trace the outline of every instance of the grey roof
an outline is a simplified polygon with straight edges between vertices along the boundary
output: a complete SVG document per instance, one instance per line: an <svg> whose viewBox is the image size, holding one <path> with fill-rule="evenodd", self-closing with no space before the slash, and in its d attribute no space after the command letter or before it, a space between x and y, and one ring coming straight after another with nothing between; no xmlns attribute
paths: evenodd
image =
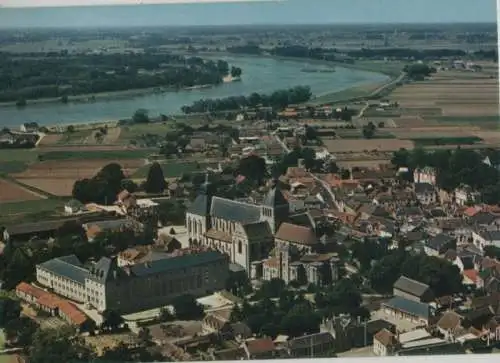
<svg viewBox="0 0 500 363"><path fill-rule="evenodd" d="M89 275L89 271L83 267L82 263L78 259L75 255L73 255L56 258L49 260L38 266L54 274L71 280L79 283L84 284L86 279Z"/></svg>
<svg viewBox="0 0 500 363"><path fill-rule="evenodd" d="M310 348L311 345L318 345L329 344L327 343L333 344L335 340L334 339L331 333L327 332L322 332L313 334L302 336L291 339L288 343L290 349L299 349Z"/></svg>
<svg viewBox="0 0 500 363"><path fill-rule="evenodd" d="M216 251L210 251L206 252L162 259L134 265L130 267L131 273L136 276L144 276L152 274L162 273L168 271L177 270L183 268L187 268L226 259L224 255Z"/></svg>
<svg viewBox="0 0 500 363"><path fill-rule="evenodd" d="M427 319L429 318L430 313L428 304L417 302L410 300L402 298L403 297L396 296L387 302L382 305L384 305L395 310L410 314L414 316L421 317Z"/></svg>
<svg viewBox="0 0 500 363"><path fill-rule="evenodd" d="M479 224L486 225L492 224L498 217L490 213L486 212L479 212L470 218L470 221L475 224Z"/></svg>
<svg viewBox="0 0 500 363"><path fill-rule="evenodd" d="M498 230L494 230L490 231L482 231L480 234L481 237L488 241L500 241L500 231Z"/></svg>
<svg viewBox="0 0 500 363"><path fill-rule="evenodd" d="M415 280L409 278L405 276L401 276L394 284L393 288L410 294L414 296L421 297L429 288L429 286Z"/></svg>
<svg viewBox="0 0 500 363"><path fill-rule="evenodd" d="M296 214L295 214L289 217L290 221L294 224L300 225L311 228L315 228L315 224L309 213L305 212L304 213Z"/></svg>
<svg viewBox="0 0 500 363"><path fill-rule="evenodd" d="M210 215L214 217L230 221L239 222L245 224L254 223L260 221L260 217L261 215L259 206L217 197L213 197L210 211Z"/></svg>
<svg viewBox="0 0 500 363"><path fill-rule="evenodd" d="M249 240L252 240L252 237L255 236L262 237L260 236L266 235L272 237L272 233L268 222L264 221L260 221L262 222L257 222L245 224L244 223L243 228Z"/></svg>
<svg viewBox="0 0 500 363"><path fill-rule="evenodd" d="M437 235L429 239L429 240L426 245L431 248L437 251L439 251L448 244L452 242L454 239L450 236L446 234L441 233Z"/></svg>
<svg viewBox="0 0 500 363"><path fill-rule="evenodd" d="M201 185L200 191L198 195L193 202L189 207L187 212L196 215L203 216L207 216L210 214L211 202L212 202L213 190L212 184L207 180Z"/></svg>

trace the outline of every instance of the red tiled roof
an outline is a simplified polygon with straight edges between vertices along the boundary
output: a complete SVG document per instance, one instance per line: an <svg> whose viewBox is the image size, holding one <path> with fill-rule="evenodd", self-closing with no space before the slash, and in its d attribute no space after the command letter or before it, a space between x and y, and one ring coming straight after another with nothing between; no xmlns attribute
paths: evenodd
<svg viewBox="0 0 500 363"><path fill-rule="evenodd" d="M306 245L312 245L317 242L316 237L312 230L308 227L286 223L282 223L279 228L275 236L275 238L290 242Z"/></svg>
<svg viewBox="0 0 500 363"><path fill-rule="evenodd" d="M63 301L61 300L58 307L59 307L60 312L62 312L65 316L69 318L70 321L76 325L80 325L84 323L87 319L87 316L79 310L74 305L67 301Z"/></svg>
<svg viewBox="0 0 500 363"><path fill-rule="evenodd" d="M250 340L246 342L247 348L250 354L257 354L269 352L274 351L275 347L273 340L270 338L262 338L260 339Z"/></svg>
<svg viewBox="0 0 500 363"><path fill-rule="evenodd" d="M31 296L37 299L44 295L46 292L30 284L23 282L22 282L16 286L16 291L19 291Z"/></svg>
<svg viewBox="0 0 500 363"><path fill-rule="evenodd" d="M477 282L479 273L474 269L468 269L470 270L465 270L463 271L463 275L465 276L473 282L475 283Z"/></svg>

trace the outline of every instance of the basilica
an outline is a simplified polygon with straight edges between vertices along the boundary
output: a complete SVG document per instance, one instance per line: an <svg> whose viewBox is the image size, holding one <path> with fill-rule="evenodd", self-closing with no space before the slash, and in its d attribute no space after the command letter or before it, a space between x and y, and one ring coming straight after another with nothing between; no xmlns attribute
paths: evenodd
<svg viewBox="0 0 500 363"><path fill-rule="evenodd" d="M267 258L274 245L274 235L282 223L288 220L289 214L289 205L275 181L261 204L255 204L222 198L213 195L213 186L207 180L202 186L199 194L186 213L186 226L190 240L193 245L201 245L211 247L227 254L233 264L239 265L249 272L253 262Z"/></svg>
<svg viewBox="0 0 500 363"><path fill-rule="evenodd" d="M304 283L325 284L338 279L338 258L335 254L321 253L315 231L310 227L292 223L295 217L290 214L290 206L280 189L278 182L274 181L260 204L232 200L214 196L213 186L206 180L202 186L200 192L186 213L186 225L190 242L194 246L204 246L224 253L228 255L233 268L244 269L251 279L264 280L279 278L288 283L295 280Z"/></svg>

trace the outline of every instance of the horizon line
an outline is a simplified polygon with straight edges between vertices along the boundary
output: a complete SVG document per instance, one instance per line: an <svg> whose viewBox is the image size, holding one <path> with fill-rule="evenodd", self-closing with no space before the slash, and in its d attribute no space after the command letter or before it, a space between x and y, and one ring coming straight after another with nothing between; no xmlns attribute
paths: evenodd
<svg viewBox="0 0 500 363"><path fill-rule="evenodd" d="M157 0L138 0L135 2L116 3L111 0L107 0L103 2L99 3L81 4L83 3L75 4L69 4L65 3L61 0L57 0L61 3L59 3L44 5L35 4L15 5L4 5L0 4L0 8L5 9L32 9L55 8L67 8L90 7L113 7L143 6L166 5L200 5L217 4L240 3L279 3L286 2L289 0L163 0L160 2Z"/></svg>

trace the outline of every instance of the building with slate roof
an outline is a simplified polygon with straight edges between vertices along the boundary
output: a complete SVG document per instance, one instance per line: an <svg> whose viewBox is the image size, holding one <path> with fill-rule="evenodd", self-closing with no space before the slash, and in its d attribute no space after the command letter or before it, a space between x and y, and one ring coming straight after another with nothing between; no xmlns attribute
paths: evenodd
<svg viewBox="0 0 500 363"><path fill-rule="evenodd" d="M128 313L165 306L174 298L180 295L189 294L196 296L201 296L211 292L224 289L229 270L227 256L217 251L196 251L196 253L177 254L135 264L131 266L119 266L116 258L110 258L104 257L89 267L84 267L75 255L52 259L37 266L37 283L50 288L60 295L89 306L101 312L110 309Z"/></svg>
<svg viewBox="0 0 500 363"><path fill-rule="evenodd" d="M209 183L207 178L201 189L199 194L189 208L186 214L186 226L191 244L195 246L209 246L228 255L231 263L240 265L250 274L252 262L266 258L273 245L273 236L281 224L289 218L289 205L278 186L275 182L261 204L253 204L214 196L213 186Z"/></svg>
<svg viewBox="0 0 500 363"><path fill-rule="evenodd" d="M433 295L431 290L429 286L425 284L409 278L402 275L393 285L393 295L406 299L418 302L429 302L433 300Z"/></svg>
<svg viewBox="0 0 500 363"><path fill-rule="evenodd" d="M385 312L384 313L397 319L404 319L409 321L420 326L428 326L431 317L429 304L425 303L418 302L413 300L409 300L399 296L395 296L395 297L381 305L381 309Z"/></svg>

